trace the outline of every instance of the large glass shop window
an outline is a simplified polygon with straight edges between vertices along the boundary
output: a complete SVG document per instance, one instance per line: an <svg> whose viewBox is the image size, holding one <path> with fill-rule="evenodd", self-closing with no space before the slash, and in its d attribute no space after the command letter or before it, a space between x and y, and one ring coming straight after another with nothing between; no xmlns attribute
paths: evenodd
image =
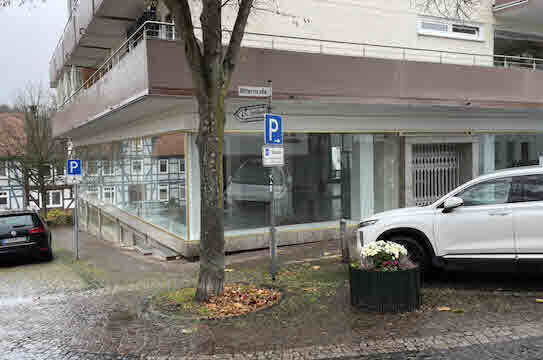
<svg viewBox="0 0 543 360"><path fill-rule="evenodd" d="M187 222L186 209L185 182L185 135L181 133L172 134L150 137L141 137L112 143L86 146L77 148L77 153L84 163L83 168L88 170L82 178L81 195L89 200L113 205L173 233L186 237L186 226Z"/></svg>
<svg viewBox="0 0 543 360"><path fill-rule="evenodd" d="M345 135L335 134L297 134L289 133L284 136L285 166L276 172L276 188L277 197L275 207L276 225L292 225L337 220L343 216L349 215L344 204L345 193L349 192L349 170L343 167L348 163L348 149L344 149ZM270 225L271 196L269 182L270 170L262 165L262 148L264 141L263 136L258 134L250 135L225 135L224 177L225 195L225 230L253 229Z"/></svg>

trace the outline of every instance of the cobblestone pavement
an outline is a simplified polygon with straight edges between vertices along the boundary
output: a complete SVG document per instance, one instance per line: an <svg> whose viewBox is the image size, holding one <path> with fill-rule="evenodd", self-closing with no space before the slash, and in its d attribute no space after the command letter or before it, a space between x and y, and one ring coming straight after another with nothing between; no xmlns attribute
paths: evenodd
<svg viewBox="0 0 543 360"><path fill-rule="evenodd" d="M535 297L541 294L537 277L519 282L514 279L474 276L432 280L428 286L457 288L446 294L478 292L481 287L486 290L475 299L499 297L506 308L484 308L466 315L447 313L416 314L412 316L377 316L363 329L352 329L343 337L339 334L342 344L334 344L324 335L320 346L297 346L280 337L271 341L265 349L255 345L255 349L215 348L217 340L212 324L195 322L189 319L166 317L148 310L146 299L161 289L195 284L197 264L184 261L164 263L120 250L82 234L82 262L71 263L70 253L59 249L70 245L71 234L65 229L57 233L57 258L51 263L35 263L19 262L0 265L0 360L50 359L54 360L83 359L95 360L132 359L350 359L378 360L415 359L543 359L543 304L536 304ZM318 256L323 250L316 247L281 249L286 262L298 257ZM265 251L230 257L229 262L244 262L265 255ZM234 324L230 330L235 333L241 324ZM309 329L299 328L302 334Z"/></svg>

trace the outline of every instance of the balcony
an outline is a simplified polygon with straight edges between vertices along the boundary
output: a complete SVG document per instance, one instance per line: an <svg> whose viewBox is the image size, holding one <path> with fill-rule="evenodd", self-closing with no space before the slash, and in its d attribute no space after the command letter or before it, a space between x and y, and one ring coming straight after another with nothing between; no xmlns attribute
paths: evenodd
<svg viewBox="0 0 543 360"><path fill-rule="evenodd" d="M358 104L461 105L470 102L474 107L515 108L543 108L543 59L472 54L316 40L247 33L244 41L239 66L234 77L230 97L238 97L236 90L239 85L261 85L271 78L274 84L274 99L286 101L315 100L319 102L352 103ZM175 32L171 24L147 22L113 54L85 84L66 100L54 119L54 136L83 136L92 128L94 134L152 115L164 113L184 103L192 103L194 94L190 72L185 62L183 44L175 39ZM195 124L183 124L187 130L195 130Z"/></svg>
<svg viewBox="0 0 543 360"><path fill-rule="evenodd" d="M111 50L117 48L126 36L126 31L144 10L144 1L125 1L121 2L113 0L80 0L74 2L74 8L50 61L49 69L51 86L55 88L63 67L74 65L87 68L94 68L101 63L110 54Z"/></svg>
<svg viewBox="0 0 543 360"><path fill-rule="evenodd" d="M496 0L494 7L494 14L497 19L503 22L520 23L527 25L536 25L540 24L543 13L543 4L541 1L529 0Z"/></svg>

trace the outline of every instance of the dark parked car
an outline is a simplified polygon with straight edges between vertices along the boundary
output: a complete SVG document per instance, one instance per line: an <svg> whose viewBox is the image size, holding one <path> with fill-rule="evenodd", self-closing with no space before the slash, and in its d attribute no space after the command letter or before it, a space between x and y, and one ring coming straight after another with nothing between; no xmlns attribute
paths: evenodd
<svg viewBox="0 0 543 360"><path fill-rule="evenodd" d="M52 260L53 256L52 247L52 238L45 221L41 218L37 212L30 210L13 210L11 211L0 211L0 261L7 256L12 257L20 255L31 256L41 260L48 261Z"/></svg>

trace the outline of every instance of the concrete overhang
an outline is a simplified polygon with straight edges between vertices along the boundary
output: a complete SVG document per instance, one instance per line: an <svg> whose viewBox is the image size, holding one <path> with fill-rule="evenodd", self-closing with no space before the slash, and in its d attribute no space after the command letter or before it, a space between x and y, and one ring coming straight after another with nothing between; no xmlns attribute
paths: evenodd
<svg viewBox="0 0 543 360"><path fill-rule="evenodd" d="M287 106L285 112L303 108L310 116L331 115L365 118L372 108L393 109L400 118L402 113L420 114L425 113L438 114L449 113L461 117L469 112L487 114L492 113L494 117L510 113L519 118L539 117L543 106L543 71L485 66L472 66L304 53L262 49L244 48L231 87L229 103L261 102L263 100L238 98L237 89L239 85L256 86L266 85L268 79L273 81L275 103ZM197 114L190 72L186 64L182 42L151 39L142 42L93 85L79 94L55 116L53 129L55 136L78 136L83 133L90 134L94 126L96 131L105 131L136 121L151 121L175 110L180 120L185 114L191 121L176 121L177 130L195 131L197 124ZM353 130L371 129L357 125Z"/></svg>

